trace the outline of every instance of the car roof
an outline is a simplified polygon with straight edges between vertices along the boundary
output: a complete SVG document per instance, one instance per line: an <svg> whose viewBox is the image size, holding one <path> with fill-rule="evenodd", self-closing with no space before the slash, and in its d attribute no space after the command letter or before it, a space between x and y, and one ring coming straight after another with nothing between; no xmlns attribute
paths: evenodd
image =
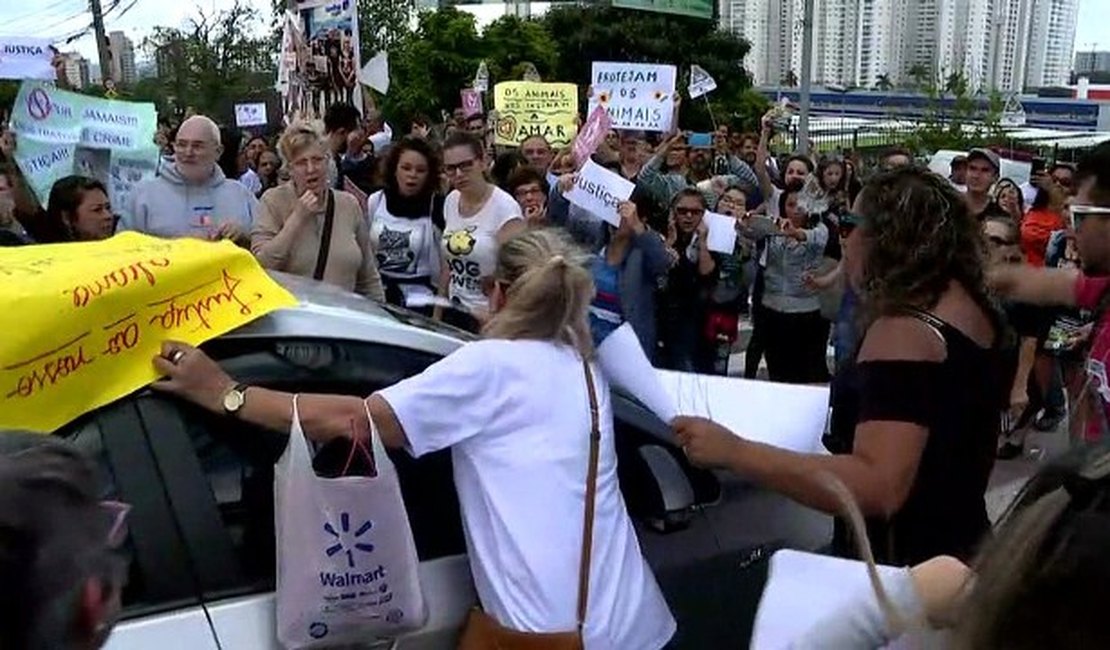
<svg viewBox="0 0 1110 650"><path fill-rule="evenodd" d="M403 309L375 301L328 284L285 273L269 271L269 275L297 299L298 305L277 310L221 336L226 340L260 338L320 338L386 344L446 356L474 337L466 332Z"/></svg>

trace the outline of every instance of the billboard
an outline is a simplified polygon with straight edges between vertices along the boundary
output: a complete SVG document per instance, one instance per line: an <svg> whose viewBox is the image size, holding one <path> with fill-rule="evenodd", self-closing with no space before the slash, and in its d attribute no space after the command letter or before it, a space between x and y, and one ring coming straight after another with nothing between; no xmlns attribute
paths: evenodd
<svg viewBox="0 0 1110 650"><path fill-rule="evenodd" d="M715 0L612 0L613 7L651 11L708 19L714 19Z"/></svg>

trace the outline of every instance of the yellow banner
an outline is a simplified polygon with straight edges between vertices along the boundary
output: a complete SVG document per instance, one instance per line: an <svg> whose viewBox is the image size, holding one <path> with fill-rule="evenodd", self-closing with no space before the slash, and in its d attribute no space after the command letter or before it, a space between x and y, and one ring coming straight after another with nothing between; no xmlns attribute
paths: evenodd
<svg viewBox="0 0 1110 650"><path fill-rule="evenodd" d="M494 90L494 105L498 114L496 128L496 145L518 146L529 136L543 135L554 148L568 146L575 138L577 131L576 121L578 114L578 87L569 83L548 83L512 81L497 83Z"/></svg>
<svg viewBox="0 0 1110 650"><path fill-rule="evenodd" d="M83 414L121 398L158 378L151 362L165 340L179 340L195 345L220 335L276 309L296 304L296 300L263 271L250 253L227 242L213 243L192 239L164 240L134 233L123 233L103 242L0 248L0 413L0 428L50 432Z"/></svg>

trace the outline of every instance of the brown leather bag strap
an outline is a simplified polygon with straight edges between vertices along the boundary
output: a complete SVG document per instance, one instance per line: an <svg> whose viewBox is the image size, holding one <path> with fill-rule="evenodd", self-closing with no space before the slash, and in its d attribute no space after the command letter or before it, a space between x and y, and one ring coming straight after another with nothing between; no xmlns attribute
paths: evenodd
<svg viewBox="0 0 1110 650"><path fill-rule="evenodd" d="M599 458L600 435L599 407L593 375L588 362L584 358L583 365L587 384L591 415L590 453L586 489L582 546L579 574L579 586L577 616L578 629L581 633L586 617L588 600L596 493Z"/></svg>

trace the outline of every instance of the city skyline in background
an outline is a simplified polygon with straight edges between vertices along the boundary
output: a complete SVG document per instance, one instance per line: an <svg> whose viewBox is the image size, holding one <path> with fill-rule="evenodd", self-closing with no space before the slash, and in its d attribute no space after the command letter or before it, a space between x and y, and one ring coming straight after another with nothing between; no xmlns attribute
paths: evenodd
<svg viewBox="0 0 1110 650"><path fill-rule="evenodd" d="M996 89L1006 92L1067 84L1073 70L1083 72L1081 62L1091 71L1110 72L1110 31L1097 28L1110 22L1110 3L1097 0L815 0L813 82L832 86L870 88L920 82L922 77L942 80L955 72L964 76L971 90ZM752 46L744 65L758 85L775 85L800 78L804 0L716 0L720 27L742 35ZM139 0L106 17L113 58L108 78L127 85L150 72L141 49L142 40L155 25L181 26L197 7L214 12L231 5L234 0L205 0L194 5L154 3L150 0ZM28 24L29 35L46 37L80 28L86 0L57 0L45 7L54 11L33 21L49 33L38 33L27 21L35 16L33 11L0 8L0 22L7 29ZM95 42L90 36L79 36L67 48L67 77L77 85L100 82ZM507 13L543 14L552 2L469 1L449 3L474 14L481 26ZM246 0L265 18L271 10L270 0ZM418 0L418 6L438 5L437 0Z"/></svg>

